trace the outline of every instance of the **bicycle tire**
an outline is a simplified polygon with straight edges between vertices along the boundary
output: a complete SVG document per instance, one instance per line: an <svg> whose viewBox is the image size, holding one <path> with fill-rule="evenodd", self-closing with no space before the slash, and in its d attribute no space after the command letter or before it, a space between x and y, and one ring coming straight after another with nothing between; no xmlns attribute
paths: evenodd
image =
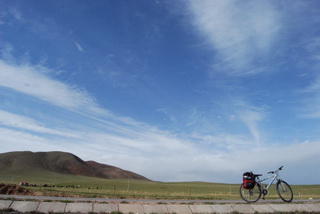
<svg viewBox="0 0 320 214"><path fill-rule="evenodd" d="M276 186L277 192L279 196L283 201L287 202L291 202L293 199L293 192L289 184L286 182L282 180L281 180L279 181L278 181Z"/></svg>
<svg viewBox="0 0 320 214"><path fill-rule="evenodd" d="M253 189L245 189L243 188L243 184L241 184L240 189L239 188L241 198L245 201L249 203L253 203L258 201L260 198L262 194L262 189L259 183L256 183Z"/></svg>

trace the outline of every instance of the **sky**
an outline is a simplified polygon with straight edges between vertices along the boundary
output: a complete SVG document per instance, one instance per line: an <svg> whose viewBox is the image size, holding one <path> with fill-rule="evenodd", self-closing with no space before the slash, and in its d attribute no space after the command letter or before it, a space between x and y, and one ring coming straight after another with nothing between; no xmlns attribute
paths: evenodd
<svg viewBox="0 0 320 214"><path fill-rule="evenodd" d="M284 166L280 176L290 184L320 184L320 172L318 168L320 156L320 2L316 0L247 0L243 1L229 0L72 0L65 1L46 0L0 0L0 153L15 151L61 151L73 153L85 161L92 160L135 172L155 181L195 181L233 183L242 183L242 173L249 171L266 175L268 171Z"/></svg>

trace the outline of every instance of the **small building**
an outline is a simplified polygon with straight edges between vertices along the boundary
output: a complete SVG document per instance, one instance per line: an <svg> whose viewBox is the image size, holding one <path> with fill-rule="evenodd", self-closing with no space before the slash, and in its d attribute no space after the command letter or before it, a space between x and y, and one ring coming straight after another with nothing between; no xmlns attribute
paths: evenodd
<svg viewBox="0 0 320 214"><path fill-rule="evenodd" d="M29 186L29 182L23 181L22 180L19 184L19 186Z"/></svg>

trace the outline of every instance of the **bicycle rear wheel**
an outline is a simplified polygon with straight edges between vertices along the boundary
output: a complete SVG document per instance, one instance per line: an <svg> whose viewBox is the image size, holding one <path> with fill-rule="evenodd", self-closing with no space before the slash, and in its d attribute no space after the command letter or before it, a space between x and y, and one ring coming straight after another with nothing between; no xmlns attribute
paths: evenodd
<svg viewBox="0 0 320 214"><path fill-rule="evenodd" d="M289 184L282 180L281 180L277 182L277 192L279 196L283 201L287 202L291 202L293 199L293 192L290 186L289 185Z"/></svg>
<svg viewBox="0 0 320 214"><path fill-rule="evenodd" d="M259 200L261 196L262 192L261 187L259 183L256 183L253 189L244 189L243 184L241 184L240 189L240 195L243 200L250 203L253 203Z"/></svg>

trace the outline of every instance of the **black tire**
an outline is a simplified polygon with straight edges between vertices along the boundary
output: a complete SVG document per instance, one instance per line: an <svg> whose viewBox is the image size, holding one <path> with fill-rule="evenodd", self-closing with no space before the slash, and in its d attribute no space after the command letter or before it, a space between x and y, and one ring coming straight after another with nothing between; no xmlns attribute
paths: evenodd
<svg viewBox="0 0 320 214"><path fill-rule="evenodd" d="M289 184L282 180L278 181L277 184L276 189L277 187L277 192L279 196L283 201L287 202L291 202L293 199L293 192Z"/></svg>
<svg viewBox="0 0 320 214"><path fill-rule="evenodd" d="M240 189L240 195L243 200L249 203L253 203L256 202L260 199L262 192L262 191L261 187L259 183L256 183L253 189L245 189L243 188L243 184L241 184Z"/></svg>

